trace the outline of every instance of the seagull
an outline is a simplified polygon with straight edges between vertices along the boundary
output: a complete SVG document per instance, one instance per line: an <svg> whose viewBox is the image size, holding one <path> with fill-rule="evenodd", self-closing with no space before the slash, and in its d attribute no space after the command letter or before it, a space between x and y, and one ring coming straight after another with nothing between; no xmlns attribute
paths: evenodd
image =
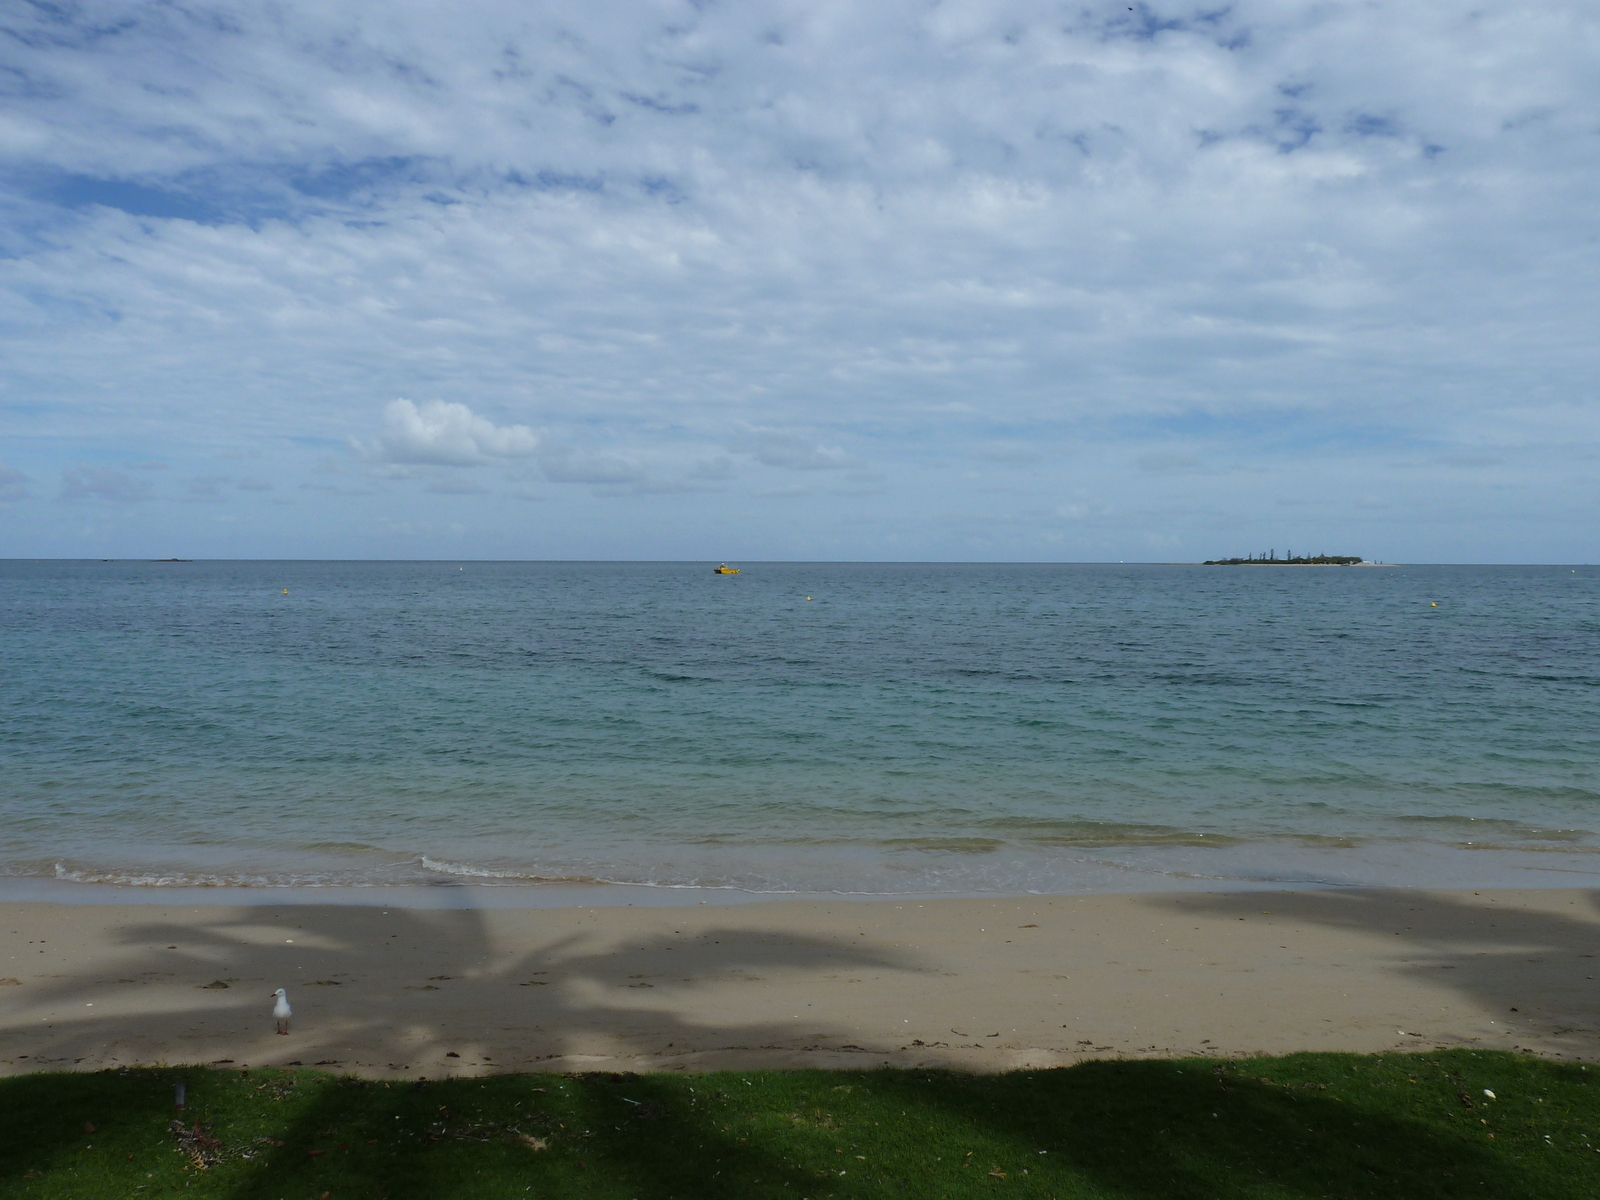
<svg viewBox="0 0 1600 1200"><path fill-rule="evenodd" d="M285 989L280 987L273 992L271 997L276 1000L272 1011L277 1023L276 1033L280 1035L287 1035L289 1031L289 1021L292 1014L292 1009L288 1002Z"/></svg>

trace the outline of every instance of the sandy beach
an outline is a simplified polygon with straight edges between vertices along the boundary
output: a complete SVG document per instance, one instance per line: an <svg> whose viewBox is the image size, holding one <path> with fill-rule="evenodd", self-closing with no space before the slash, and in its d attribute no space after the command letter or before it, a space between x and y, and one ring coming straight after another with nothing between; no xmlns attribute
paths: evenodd
<svg viewBox="0 0 1600 1200"><path fill-rule="evenodd" d="M419 909L308 905L180 906L0 903L0 1072L209 1062L237 1067L300 1064L369 1076L420 1078L519 1070L618 1071L939 1065L979 1071L1068 1064L1086 1057L1351 1051L1477 1046L1593 1060L1600 1052L1600 897L1589 890L1344 890L891 901L779 901L726 907ZM269 992L286 986L295 1011L290 1036L275 1036Z"/></svg>

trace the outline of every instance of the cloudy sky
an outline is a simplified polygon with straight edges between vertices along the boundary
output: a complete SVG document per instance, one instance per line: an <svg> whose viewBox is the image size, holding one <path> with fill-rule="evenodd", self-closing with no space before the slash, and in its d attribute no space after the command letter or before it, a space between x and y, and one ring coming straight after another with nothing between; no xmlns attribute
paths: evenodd
<svg viewBox="0 0 1600 1200"><path fill-rule="evenodd" d="M0 556L1181 560L1285 546L1407 561L1592 561L1600 557L1600 294L1600 10L1584 0L1479 4L1256 0L1233 3L623 0L192 0L8 0L0 15Z"/></svg>

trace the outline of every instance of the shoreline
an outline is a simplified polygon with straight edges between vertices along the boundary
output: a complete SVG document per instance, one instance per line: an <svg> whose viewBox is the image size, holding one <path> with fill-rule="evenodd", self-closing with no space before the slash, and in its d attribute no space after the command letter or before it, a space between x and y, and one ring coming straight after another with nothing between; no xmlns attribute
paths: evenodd
<svg viewBox="0 0 1600 1200"><path fill-rule="evenodd" d="M1215 879L1157 875L1142 877L1120 889L1094 888L1056 892L759 890L729 886L597 883L485 884L468 882L354 885L153 885L94 883L27 876L0 876L0 909L9 904L36 903L94 907L225 907L242 909L280 907L395 908L413 910L535 910L579 908L610 909L694 909L790 902L853 904L1046 900L1105 896L1242 893L1383 887L1388 885L1316 879Z"/></svg>
<svg viewBox="0 0 1600 1200"><path fill-rule="evenodd" d="M775 1067L935 1066L978 1071L1066 1065L1084 1058L1484 1047L1590 1060L1600 1059L1600 890L1487 889L1471 890L1325 889L1136 893L995 898L793 899L695 906L413 907L315 903L203 904L0 902L0 1026L6 1034L0 1073L187 1063L237 1066L303 1065L373 1077L430 1078L529 1070L640 1071ZM296 1010L290 1037L274 1036L268 992L286 986Z"/></svg>
<svg viewBox="0 0 1600 1200"><path fill-rule="evenodd" d="M878 903L883 901L1367 888L1499 888L1600 887L1600 847L1574 841L1541 844L1379 838L1333 839L1333 846L1284 837L1254 841L1219 837L1215 843L1009 848L997 873L985 853L960 856L943 864L919 863L924 873L890 870L886 859L838 863L823 871L820 860L721 864L723 882L634 881L629 866L617 871L623 878L578 878L558 870L529 868L526 876L501 878L498 869L440 872L424 878L331 879L207 878L213 871L195 867L196 880L173 868L129 871L133 877L78 878L76 872L0 874L0 902L24 900L79 904L275 906L292 904L435 908L689 907L804 900ZM1541 829L1481 830L1469 819L1460 822L1459 837L1537 837Z"/></svg>

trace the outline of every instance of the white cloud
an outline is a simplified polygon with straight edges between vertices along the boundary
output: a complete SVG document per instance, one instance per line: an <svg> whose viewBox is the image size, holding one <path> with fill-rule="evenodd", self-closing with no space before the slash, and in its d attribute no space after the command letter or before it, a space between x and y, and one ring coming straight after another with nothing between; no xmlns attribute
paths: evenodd
<svg viewBox="0 0 1600 1200"><path fill-rule="evenodd" d="M498 459L526 457L536 453L540 441L533 431L524 425L499 426L476 414L465 404L434 401L419 406L406 399L396 399L385 408L383 424L375 443L366 444L352 438L351 445L364 457L381 463L462 466L480 465Z"/></svg>
<svg viewBox="0 0 1600 1200"><path fill-rule="evenodd" d="M1142 472L1161 474L1201 473L1216 470L1199 454L1181 451L1159 450L1139 455L1135 460L1135 466Z"/></svg>
<svg viewBox="0 0 1600 1200"><path fill-rule="evenodd" d="M581 452L566 448L552 448L540 456L540 465L545 478L551 482L608 485L634 483L644 479L645 471L640 463L626 456L607 452Z"/></svg>
<svg viewBox="0 0 1600 1200"><path fill-rule="evenodd" d="M30 482L28 476L0 461L0 502L14 502L28 498L27 484Z"/></svg>
<svg viewBox="0 0 1600 1200"><path fill-rule="evenodd" d="M63 500L74 501L94 498L116 503L132 503L149 500L153 497L153 491L149 484L112 469L88 465L63 470L60 495Z"/></svg>
<svg viewBox="0 0 1600 1200"><path fill-rule="evenodd" d="M1600 106L1588 4L1405 6L1326 0L1053 4L1052 0L743 7L664 0L433 3L342 0L215 0L199 7L82 0L10 12L0 65L16 80L0 130L0 318L7 364L0 428L9 460L37 479L115 455L171 462L180 480L244 445L287 494L314 471L307 458L357 432L369 469L409 473L422 484L377 493L427 526L429 469L536 460L557 487L536 536L496 501L471 502L486 550L586 553L596 489L612 489L603 519L637 531L605 552L661 553L655 521L716 541L734 516L771 552L966 556L977 537L998 554L1032 554L1020 507L1069 500L1058 462L1103 494L1148 497L1147 507L1086 515L1061 554L1096 557L1185 521L1204 545L1250 521L1272 542L1268 497L1312 480L1331 522L1360 517L1348 496L1379 495L1392 507L1390 557L1594 557L1594 456L1600 453L1592 115ZM744 506L767 472L855 469L859 454L889 469L880 497ZM358 553L369 494L347 489L309 496L280 518L282 541ZM1516 446L1495 477L1513 490L1484 507L1464 458ZM626 498L688 478L718 482L723 504L685 492L627 506ZM65 532L11 522L5 547L67 545ZM62 494L107 497L119 489L74 474ZM430 403L390 408L369 433L380 399L424 393ZM933 466L977 458L993 468L969 478ZM180 507L151 504L140 519L180 522ZM1218 473L1178 469L1191 449Z"/></svg>
<svg viewBox="0 0 1600 1200"><path fill-rule="evenodd" d="M749 434L736 440L730 447L733 452L747 454L765 466L803 470L821 470L844 469L857 466L857 462L840 447L823 445L798 435L774 431L763 431Z"/></svg>
<svg viewBox="0 0 1600 1200"><path fill-rule="evenodd" d="M1038 448L1025 445L999 443L986 445L972 450L971 457L978 460L1004 465L1020 467L1033 467L1044 461L1046 457Z"/></svg>
<svg viewBox="0 0 1600 1200"><path fill-rule="evenodd" d="M693 479L714 482L724 482L736 478L737 474L732 461L725 456L718 455L708 459L702 459L695 462L688 472L689 477Z"/></svg>
<svg viewBox="0 0 1600 1200"><path fill-rule="evenodd" d="M447 495L483 495L490 494L490 489L473 481L456 478L452 479L434 479L423 487L428 493Z"/></svg>
<svg viewBox="0 0 1600 1200"><path fill-rule="evenodd" d="M187 489L190 495L207 500L220 500L224 497L222 489L232 482L231 477L211 474L190 477L187 482Z"/></svg>

